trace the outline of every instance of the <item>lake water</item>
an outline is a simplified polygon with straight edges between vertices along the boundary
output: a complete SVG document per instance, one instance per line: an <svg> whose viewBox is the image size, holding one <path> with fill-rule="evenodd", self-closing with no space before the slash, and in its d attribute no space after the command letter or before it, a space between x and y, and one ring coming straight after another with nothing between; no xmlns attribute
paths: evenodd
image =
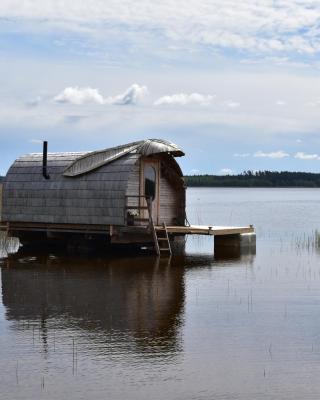
<svg viewBox="0 0 320 400"><path fill-rule="evenodd" d="M40 249L31 251L22 250L1 260L0 341L0 399L119 399L123 400L220 399L320 399L320 235L320 189L220 189L187 189L187 209L189 222L197 224L233 225L254 224L257 234L256 252L214 254L212 237L188 237L185 253L159 261L153 256L86 255L72 256Z"/></svg>

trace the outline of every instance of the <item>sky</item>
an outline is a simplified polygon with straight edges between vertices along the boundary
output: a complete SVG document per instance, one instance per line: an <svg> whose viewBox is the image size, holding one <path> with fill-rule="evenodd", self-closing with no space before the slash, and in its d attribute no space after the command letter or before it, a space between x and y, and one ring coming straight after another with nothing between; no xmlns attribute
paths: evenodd
<svg viewBox="0 0 320 400"><path fill-rule="evenodd" d="M320 171L320 0L164 0L160 2L145 0L0 0L0 174L4 175L11 164L20 154L42 151L42 140L49 140L49 151L76 151L101 149L146 138L160 138L169 140L180 146L187 154L179 161L185 174L231 174L249 170Z"/></svg>

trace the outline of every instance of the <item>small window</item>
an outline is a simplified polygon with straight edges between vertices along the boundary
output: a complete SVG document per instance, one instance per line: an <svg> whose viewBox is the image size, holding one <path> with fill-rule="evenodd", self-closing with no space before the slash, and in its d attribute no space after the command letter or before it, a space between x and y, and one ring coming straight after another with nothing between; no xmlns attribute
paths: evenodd
<svg viewBox="0 0 320 400"><path fill-rule="evenodd" d="M144 171L144 177L145 181L144 188L144 192L146 197L150 197L152 200L152 202L155 198L156 192L156 172L155 168L149 165L146 165Z"/></svg>

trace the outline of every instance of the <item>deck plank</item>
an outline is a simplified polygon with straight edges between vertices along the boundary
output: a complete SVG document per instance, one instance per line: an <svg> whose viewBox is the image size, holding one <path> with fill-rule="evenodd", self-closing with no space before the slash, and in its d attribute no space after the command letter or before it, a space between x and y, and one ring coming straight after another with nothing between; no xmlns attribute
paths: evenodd
<svg viewBox="0 0 320 400"><path fill-rule="evenodd" d="M211 236L220 235L230 235L246 233L254 233L255 231L252 225L244 227L226 226L218 226L196 225L189 226L167 226L167 232L173 234L185 234L208 235L213 235ZM157 229L162 227L160 226L155 228Z"/></svg>

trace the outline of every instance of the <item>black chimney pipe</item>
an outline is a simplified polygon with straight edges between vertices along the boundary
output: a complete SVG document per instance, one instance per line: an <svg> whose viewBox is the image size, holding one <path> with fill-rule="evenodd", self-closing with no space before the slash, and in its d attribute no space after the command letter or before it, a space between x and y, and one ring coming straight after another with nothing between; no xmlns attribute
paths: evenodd
<svg viewBox="0 0 320 400"><path fill-rule="evenodd" d="M43 177L46 179L50 179L50 177L47 172L47 157L48 147L48 143L49 142L45 141L43 143L43 156L42 171Z"/></svg>

